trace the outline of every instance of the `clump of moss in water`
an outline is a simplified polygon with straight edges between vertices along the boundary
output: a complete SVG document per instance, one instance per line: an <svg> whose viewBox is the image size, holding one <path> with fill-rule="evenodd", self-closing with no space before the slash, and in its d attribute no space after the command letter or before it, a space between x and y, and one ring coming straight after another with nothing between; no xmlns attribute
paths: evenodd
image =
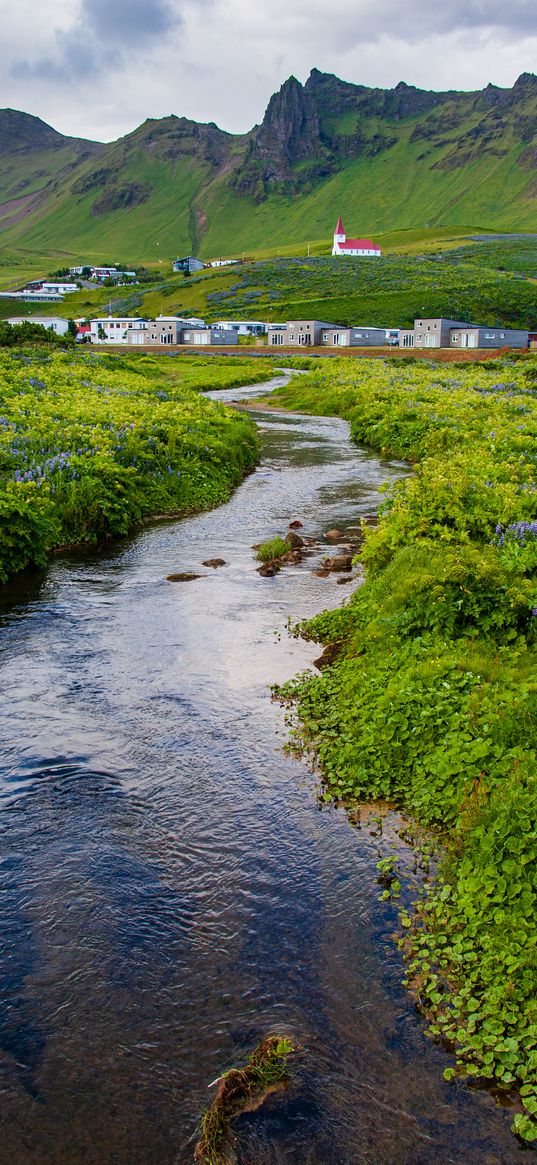
<svg viewBox="0 0 537 1165"><path fill-rule="evenodd" d="M267 563L276 561L284 557L289 553L290 545L281 536L277 536L272 539L260 544L256 550L256 556L257 560L263 563Z"/></svg>
<svg viewBox="0 0 537 1165"><path fill-rule="evenodd" d="M261 1042L248 1058L245 1067L231 1069L218 1079L218 1090L211 1106L203 1114L199 1128L199 1136L194 1155L194 1161L199 1165L234 1165L236 1158L232 1142L231 1122L244 1112L258 1108L269 1094L286 1086L290 1078L287 1063L288 1056L295 1050L287 1038L272 1034Z"/></svg>

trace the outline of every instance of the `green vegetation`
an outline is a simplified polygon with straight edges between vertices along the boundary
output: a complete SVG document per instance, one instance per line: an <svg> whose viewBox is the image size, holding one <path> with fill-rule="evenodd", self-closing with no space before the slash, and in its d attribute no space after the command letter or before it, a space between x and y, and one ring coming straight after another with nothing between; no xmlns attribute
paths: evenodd
<svg viewBox="0 0 537 1165"><path fill-rule="evenodd" d="M416 316L438 316L493 325L501 324L531 328L537 325L537 281L520 277L521 267L532 277L537 269L537 239L524 239L508 247L501 241L482 246L477 243L442 253L408 257L399 255L384 257L379 260L328 258L309 258L281 259L251 263L236 273L232 284L217 290L207 290L207 314L237 316L254 315L275 320L314 318L342 324L377 324L381 326L411 326Z"/></svg>
<svg viewBox="0 0 537 1165"><path fill-rule="evenodd" d="M56 546L126 534L135 523L160 513L183 514L221 504L256 462L257 442L251 418L204 399L199 390L229 387L264 379L268 374L254 361L182 360L176 361L138 356L116 356L72 349L62 353L45 350L11 349L0 352L0 583L28 565L44 565L48 552Z"/></svg>
<svg viewBox="0 0 537 1165"><path fill-rule="evenodd" d="M537 237L522 235L517 238L468 239L449 232L408 231L387 236L390 249L380 260L354 260L319 256L258 259L233 268L211 269L188 278L165 271L153 272L154 281L131 287L84 289L70 295L63 310L76 318L111 313L154 317L159 314L200 315L210 321L225 318L261 318L276 321L297 318L317 318L340 324L375 323L385 326L410 326L417 315L438 315L486 324L535 328L537 324ZM0 300L0 317L19 313L58 314L58 305L13 304L10 300Z"/></svg>
<svg viewBox="0 0 537 1165"><path fill-rule="evenodd" d="M471 367L376 361L334 362L294 381L278 395L279 403L298 410L346 417L355 441L414 462L414 473L389 489L378 528L364 530L365 583L342 609L325 613L298 628L306 637L337 645L337 660L319 676L306 675L282 689L282 697L296 705L295 743L316 753L322 768L326 800L389 799L410 810L418 821L439 833L445 849L434 885L424 890L413 915L401 914L409 983L430 1023L430 1032L454 1046L457 1074L505 1089L519 1088L524 1110L515 1117L514 1130L527 1140L537 1140L537 951L534 925L537 883L537 800L535 730L537 725L537 486L536 482L537 362L530 354Z"/></svg>
<svg viewBox="0 0 537 1165"><path fill-rule="evenodd" d="M281 537L277 536L261 544L257 547L256 554L256 558L263 563L272 562L281 558L290 553L290 544Z"/></svg>
<svg viewBox="0 0 537 1165"><path fill-rule="evenodd" d="M231 1165L236 1158L230 1151L231 1122L253 1102L257 1105L271 1092L278 1088L283 1088L289 1079L287 1060L295 1049L288 1038L281 1036L270 1036L261 1042L248 1058L246 1067L229 1069L217 1082L219 1087L212 1105L202 1116L194 1159L200 1165Z"/></svg>
<svg viewBox="0 0 537 1165"><path fill-rule="evenodd" d="M64 349L74 342L74 325L65 336L60 336L51 328L32 322L31 318L21 324L12 325L0 320L0 347L18 347L31 344L41 346L60 347Z"/></svg>
<svg viewBox="0 0 537 1165"><path fill-rule="evenodd" d="M402 85L393 90L367 89L314 70L305 87L291 77L267 109L262 125L243 135L228 134L212 123L202 124L173 116L149 120L116 142L96 144L62 136L35 117L9 110L0 111L0 230L9 253L50 253L67 260L99 260L104 253L128 255L131 263L169 260L179 254L195 253L208 258L287 248L290 238L314 248L325 246L339 210L350 233L368 234L398 230L450 229L463 222L500 230L532 230L535 223L535 120L537 109L537 79L524 74L510 90L489 86L482 92L427 93Z"/></svg>

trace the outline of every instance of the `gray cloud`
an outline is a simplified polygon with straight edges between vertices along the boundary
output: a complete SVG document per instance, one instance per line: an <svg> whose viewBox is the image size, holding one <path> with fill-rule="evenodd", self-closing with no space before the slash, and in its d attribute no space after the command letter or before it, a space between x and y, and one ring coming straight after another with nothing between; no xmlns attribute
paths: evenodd
<svg viewBox="0 0 537 1165"><path fill-rule="evenodd" d="M0 79L4 103L38 114L65 133L109 140L131 130L146 118L178 113L203 121L216 121L225 129L241 133L260 121L269 98L291 73L305 81L313 66L356 83L388 88L401 80L425 89L480 89L488 82L509 87L520 73L534 70L537 57L537 3L527 0L406 0L319 0L212 0L40 0L17 0L17 5L0 0L3 16L0 44Z"/></svg>
<svg viewBox="0 0 537 1165"><path fill-rule="evenodd" d="M377 44L381 41L397 39L402 46L420 44L427 45L432 37L462 34L469 31L478 36L491 38L499 34L511 38L529 37L537 35L537 6L534 0L514 0L508 5L499 0L444 0L440 3L429 0L410 0L405 5L398 0L359 0L351 5L345 0L335 0L328 9L322 0L296 0L290 8L284 0L277 0L279 31L284 33L282 40L285 44L285 26L301 32L301 36L308 42L333 48L344 41L345 49L360 44Z"/></svg>
<svg viewBox="0 0 537 1165"><path fill-rule="evenodd" d="M54 51L33 60L16 59L11 66L11 75L18 78L31 77L68 82L81 77L90 77L105 73L112 68L121 68L134 52L138 55L147 55L162 36L178 27L182 19L179 8L171 6L170 0L107 0L82 0L76 23L70 29L56 29Z"/></svg>

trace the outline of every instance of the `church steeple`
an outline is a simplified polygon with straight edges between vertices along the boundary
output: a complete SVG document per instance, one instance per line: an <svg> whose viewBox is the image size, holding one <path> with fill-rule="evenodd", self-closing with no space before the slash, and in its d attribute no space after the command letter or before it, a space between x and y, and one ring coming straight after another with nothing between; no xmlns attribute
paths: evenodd
<svg viewBox="0 0 537 1165"><path fill-rule="evenodd" d="M345 244L346 239L346 235L341 216L339 216L333 239L332 255L336 255L340 253L339 247Z"/></svg>

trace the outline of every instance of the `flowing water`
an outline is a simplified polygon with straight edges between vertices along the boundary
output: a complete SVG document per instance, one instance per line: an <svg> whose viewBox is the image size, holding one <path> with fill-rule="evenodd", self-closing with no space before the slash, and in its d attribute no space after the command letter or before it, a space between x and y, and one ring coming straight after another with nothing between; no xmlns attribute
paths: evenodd
<svg viewBox="0 0 537 1165"><path fill-rule="evenodd" d="M404 471L352 446L344 421L257 412L263 444L262 462L226 505L206 515L153 526L119 544L58 557L40 579L17 581L4 590L0 634L0 889L0 1095L1 1165L183 1165L192 1160L192 1135L201 1109L210 1102L209 1083L271 1031L288 1032L301 1047L291 1090L237 1122L242 1165L511 1165L523 1152L509 1132L510 1117L486 1094L442 1081L448 1055L428 1040L410 999L402 989L400 957L391 939L396 917L392 905L379 903L375 869L379 842L367 829L352 829L342 811L317 806L314 778L303 764L284 755L284 714L270 699L268 686L311 664L320 649L286 637L285 622L341 602L346 589L313 574L311 559L268 580L257 575L251 544L284 531L295 517L313 537L334 526L347 527L378 504L378 484ZM183 584L166 582L166 574L195 571L205 576ZM227 561L219 571L199 565L215 555ZM221 399L253 396L259 389L218 395Z"/></svg>

